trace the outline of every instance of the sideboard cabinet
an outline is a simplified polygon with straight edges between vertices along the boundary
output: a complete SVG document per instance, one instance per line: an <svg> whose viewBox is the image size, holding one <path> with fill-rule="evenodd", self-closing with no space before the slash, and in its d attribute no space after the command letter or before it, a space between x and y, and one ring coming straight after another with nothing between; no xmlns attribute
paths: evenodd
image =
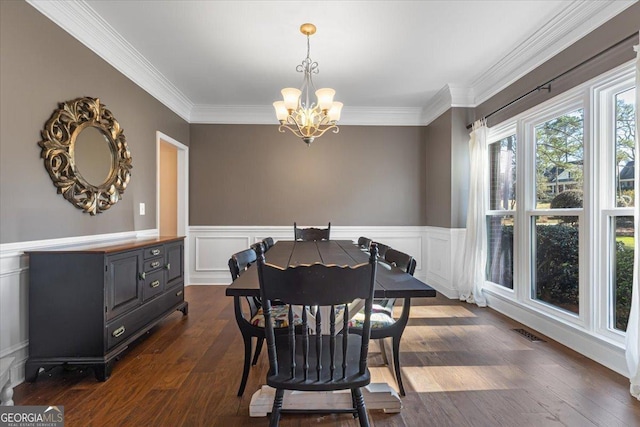
<svg viewBox="0 0 640 427"><path fill-rule="evenodd" d="M25 366L25 380L31 382L35 381L40 369L63 364L93 366L97 380L104 381L110 376L114 360L135 340L176 310L188 315L188 304L184 299L184 237L162 237L157 239L138 240L100 247L27 252L29 259L29 356Z"/></svg>

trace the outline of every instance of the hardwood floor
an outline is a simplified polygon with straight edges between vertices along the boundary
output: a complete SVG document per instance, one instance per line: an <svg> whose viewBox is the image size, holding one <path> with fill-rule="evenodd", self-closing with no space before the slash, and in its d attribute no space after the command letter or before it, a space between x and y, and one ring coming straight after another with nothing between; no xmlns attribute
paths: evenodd
<svg viewBox="0 0 640 427"><path fill-rule="evenodd" d="M484 309L439 297L415 301L401 347L401 361L406 395L401 414L385 414L379 411L369 411L371 425L378 426L640 426L640 402L629 396L627 379L544 337L548 342L531 342L513 331L521 325L489 309ZM267 418L249 418L248 409L252 393L264 382L268 363L264 349L257 366L252 367L244 398L235 396L242 372L243 348L241 336L234 321L232 299L225 296L222 286L189 286L184 293L190 305L189 315L173 314L130 348L114 366L111 378L104 383L96 382L92 370L55 368L40 375L36 383L25 383L15 387L15 405L64 405L66 426L226 426L267 425ZM330 426L355 426L359 424L349 415L300 415L284 414L281 426L325 425ZM382 365L379 349L373 346L370 353L370 366L374 382L386 381L395 386L391 369Z"/></svg>

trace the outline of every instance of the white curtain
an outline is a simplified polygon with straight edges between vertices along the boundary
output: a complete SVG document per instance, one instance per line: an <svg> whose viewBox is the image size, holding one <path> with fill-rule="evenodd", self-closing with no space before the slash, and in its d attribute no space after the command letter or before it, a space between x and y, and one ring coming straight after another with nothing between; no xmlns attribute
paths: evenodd
<svg viewBox="0 0 640 427"><path fill-rule="evenodd" d="M640 249L639 245L640 234L639 230L640 226L640 191L636 191L634 208L635 230L634 236L635 242L633 279L632 301L626 334L626 356L630 380L630 393L640 401L640 288L639 284L640 262ZM640 146L639 142L640 138L639 130L640 114L640 45L633 47L636 51L636 107L636 152L639 152ZM635 187L640 183L640 167L635 166Z"/></svg>
<svg viewBox="0 0 640 427"><path fill-rule="evenodd" d="M476 304L482 307L486 306L486 300L482 292L485 279L487 248L486 213L487 193L487 178L488 161L486 120L474 122L469 142L470 158L470 170L469 193L467 213L466 234L459 280L458 279L460 300Z"/></svg>

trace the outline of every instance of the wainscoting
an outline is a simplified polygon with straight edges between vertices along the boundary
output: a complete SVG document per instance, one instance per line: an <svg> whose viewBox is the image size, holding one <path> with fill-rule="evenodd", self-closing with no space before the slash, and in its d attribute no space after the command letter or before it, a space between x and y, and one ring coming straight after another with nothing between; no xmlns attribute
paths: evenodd
<svg viewBox="0 0 640 427"><path fill-rule="evenodd" d="M331 226L331 239L356 241L360 236L365 236L412 255L417 259L416 277L424 281L449 298L457 298L454 273L458 269L454 267L456 256L463 242L465 230L418 226L360 227L351 226ZM258 226L199 226L190 228L189 250L193 255L188 263L190 284L229 284L231 280L227 263L231 254L243 250L267 237L271 237L275 240L291 240L293 236L293 226L264 227ZM322 225L307 225L301 224L300 227L316 226L323 227Z"/></svg>

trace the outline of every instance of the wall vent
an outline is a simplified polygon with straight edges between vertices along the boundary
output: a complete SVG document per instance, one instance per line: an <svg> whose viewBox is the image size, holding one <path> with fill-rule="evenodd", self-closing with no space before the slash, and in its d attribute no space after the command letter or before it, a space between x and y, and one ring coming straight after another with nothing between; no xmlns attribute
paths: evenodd
<svg viewBox="0 0 640 427"><path fill-rule="evenodd" d="M524 329L513 329L513 332L514 331L528 339L529 341L534 342L546 342L545 340Z"/></svg>

